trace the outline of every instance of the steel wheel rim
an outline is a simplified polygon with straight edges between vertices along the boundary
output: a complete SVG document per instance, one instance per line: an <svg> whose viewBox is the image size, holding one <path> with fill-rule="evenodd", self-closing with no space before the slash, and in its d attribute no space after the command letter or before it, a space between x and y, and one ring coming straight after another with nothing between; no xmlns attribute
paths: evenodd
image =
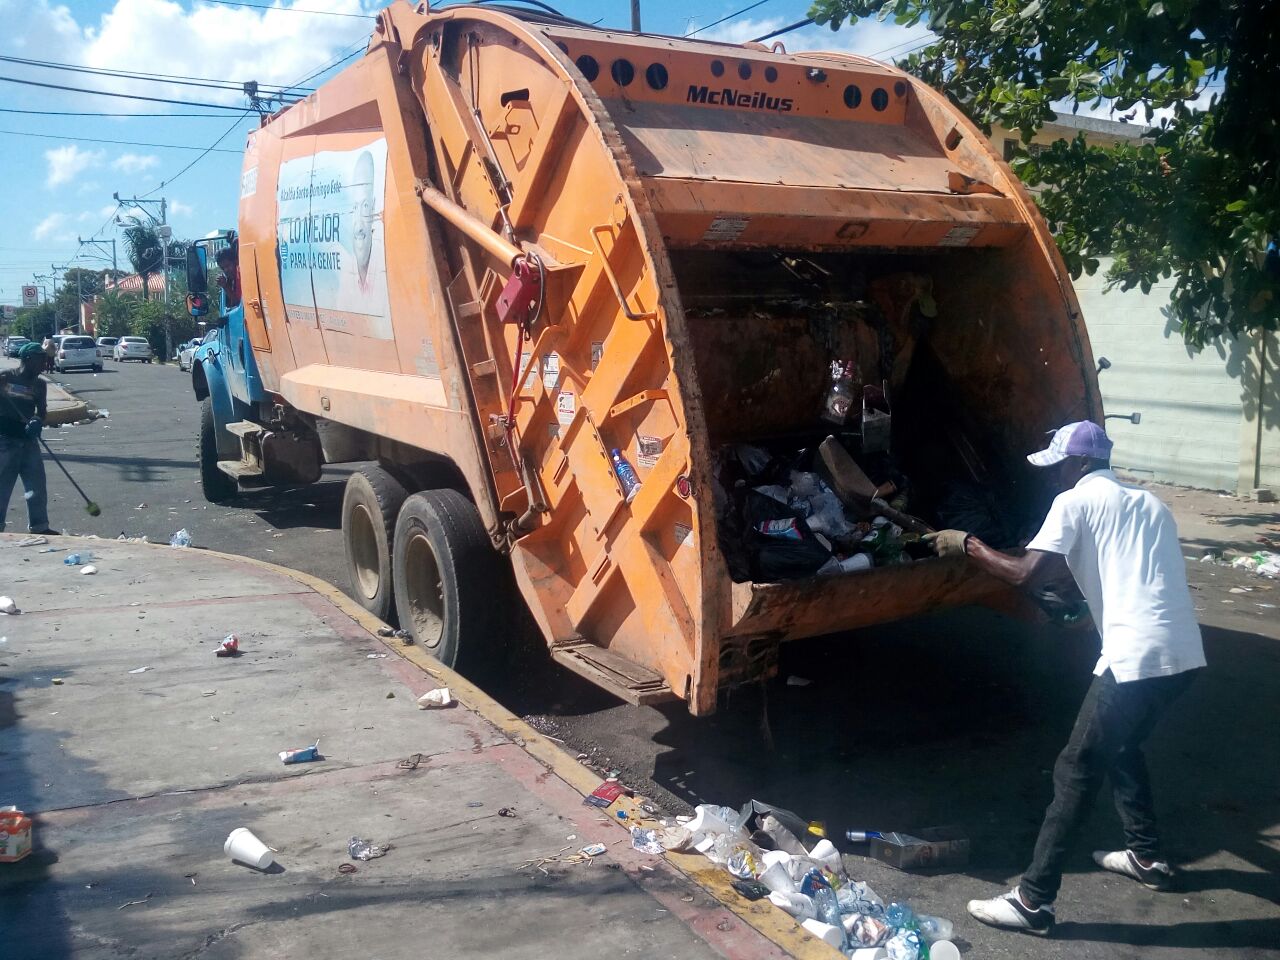
<svg viewBox="0 0 1280 960"><path fill-rule="evenodd" d="M435 648L440 644L444 633L444 598L437 557L425 533L419 529L410 534L405 549L405 573L406 599L410 617L412 633L417 643L428 648Z"/></svg>
<svg viewBox="0 0 1280 960"><path fill-rule="evenodd" d="M351 558L357 586L363 596L368 600L374 599L378 593L381 585L381 560L372 518L363 504L357 504L350 515L350 536Z"/></svg>

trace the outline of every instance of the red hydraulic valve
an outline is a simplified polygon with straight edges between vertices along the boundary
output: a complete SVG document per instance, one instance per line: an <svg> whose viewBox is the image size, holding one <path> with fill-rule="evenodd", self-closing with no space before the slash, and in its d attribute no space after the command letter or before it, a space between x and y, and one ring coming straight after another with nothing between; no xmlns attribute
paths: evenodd
<svg viewBox="0 0 1280 960"><path fill-rule="evenodd" d="M498 298L496 307L498 317L503 324L510 323L520 324L528 321L531 308L541 295L541 285L540 272L535 264L530 259L522 258L515 263L513 271Z"/></svg>

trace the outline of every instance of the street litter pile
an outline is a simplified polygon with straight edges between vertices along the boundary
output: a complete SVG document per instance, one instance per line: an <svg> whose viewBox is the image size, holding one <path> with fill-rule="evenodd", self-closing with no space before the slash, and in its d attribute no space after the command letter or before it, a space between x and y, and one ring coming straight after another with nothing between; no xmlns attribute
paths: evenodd
<svg viewBox="0 0 1280 960"><path fill-rule="evenodd" d="M1244 569L1262 576L1275 579L1280 579L1280 553L1268 551L1258 551L1252 554L1236 558L1231 564L1233 568Z"/></svg>
<svg viewBox="0 0 1280 960"><path fill-rule="evenodd" d="M796 919L812 935L854 958L901 960L935 960L959 955L950 940L953 924L942 918L916 913L910 905L901 901L886 903L865 882L853 880L846 871L840 853L817 824L809 824L794 813L753 800L740 811L713 805L699 805L692 818L677 818L679 825L650 833L633 827L633 846L640 850L696 850L734 878L733 889L751 900L767 899Z"/></svg>

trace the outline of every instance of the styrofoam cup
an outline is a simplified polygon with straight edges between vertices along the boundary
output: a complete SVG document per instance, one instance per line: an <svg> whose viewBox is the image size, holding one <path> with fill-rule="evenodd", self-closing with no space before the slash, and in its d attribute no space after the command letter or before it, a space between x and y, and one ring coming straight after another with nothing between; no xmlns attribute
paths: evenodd
<svg viewBox="0 0 1280 960"><path fill-rule="evenodd" d="M786 869L785 862L775 862L767 866L759 876L759 881L765 885L770 891L780 893L797 893L797 887Z"/></svg>
<svg viewBox="0 0 1280 960"><path fill-rule="evenodd" d="M798 920L812 919L816 917L814 904L811 898L799 893L789 893L771 892L768 897L771 903L783 910Z"/></svg>
<svg viewBox="0 0 1280 960"><path fill-rule="evenodd" d="M941 940L931 944L929 948L931 960L960 960L961 954L955 944L948 940Z"/></svg>
<svg viewBox="0 0 1280 960"><path fill-rule="evenodd" d="M883 947L862 947L855 950L849 955L852 960L886 960L888 953ZM931 952L931 960L933 956Z"/></svg>
<svg viewBox="0 0 1280 960"><path fill-rule="evenodd" d="M274 855L270 849L246 827L240 827L231 832L224 844L224 853L232 859L261 870L270 866L274 861Z"/></svg>
<svg viewBox="0 0 1280 960"><path fill-rule="evenodd" d="M828 924L816 919L804 919L801 924L803 928L811 934L829 945L838 949L843 942L843 930L839 927Z"/></svg>
<svg viewBox="0 0 1280 960"><path fill-rule="evenodd" d="M809 857L825 865L834 873L839 874L843 867L840 853L830 840L823 838L809 851Z"/></svg>

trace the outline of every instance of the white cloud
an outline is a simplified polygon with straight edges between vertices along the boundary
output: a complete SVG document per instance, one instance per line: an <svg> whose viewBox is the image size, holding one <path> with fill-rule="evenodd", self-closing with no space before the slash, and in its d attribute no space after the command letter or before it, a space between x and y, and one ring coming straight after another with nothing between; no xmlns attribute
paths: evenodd
<svg viewBox="0 0 1280 960"><path fill-rule="evenodd" d="M286 9L261 10L197 3L192 10L170 0L116 0L115 6L94 26L85 29L81 64L134 71L144 62L148 73L189 74L203 72L191 69L189 51L200 50L205 76L273 84L297 83L370 34L372 21L288 12L291 6L337 13L359 14L376 12L380 4L365 9L360 0L297 0L279 5ZM168 89L162 83L136 83L149 95L236 105L245 103L242 91L176 86Z"/></svg>
<svg viewBox="0 0 1280 960"><path fill-rule="evenodd" d="M66 214L55 212L46 216L33 230L32 237L36 240L44 240L53 238L69 222Z"/></svg>
<svg viewBox="0 0 1280 960"><path fill-rule="evenodd" d="M127 174L139 173L158 166L159 158L154 155L144 155L133 153L124 153L112 162L112 167Z"/></svg>
<svg viewBox="0 0 1280 960"><path fill-rule="evenodd" d="M187 216L194 213L194 207L176 199L173 199L168 202L168 211L171 216Z"/></svg>
<svg viewBox="0 0 1280 960"><path fill-rule="evenodd" d="M240 83L249 79L272 85L294 84L369 37L374 21L291 12L290 7L348 14L374 14L385 4L368 0L289 0L270 10L199 3L190 6L171 0L115 0L99 18L76 3L65 6L53 0L0 0L0 15L5 19L5 51L47 60L160 75L203 75ZM155 97L239 106L247 105L239 89L222 90L101 76L76 85ZM108 100L97 96L59 94L65 108L103 109ZM9 74L16 77L47 81L49 72L14 64ZM118 109L166 111L180 107L117 101Z"/></svg>
<svg viewBox="0 0 1280 960"><path fill-rule="evenodd" d="M72 143L45 151L44 155L49 167L46 184L50 189L73 180L86 170L100 163L104 155L102 151L86 151Z"/></svg>
<svg viewBox="0 0 1280 960"><path fill-rule="evenodd" d="M811 25L763 42L767 44L782 43L789 52L821 51L857 54L889 62L932 40L934 35L923 26L908 27L869 18L846 24L835 32L825 26ZM698 34L695 39L715 40L734 43L740 43L768 34L793 22L791 17L769 17L758 19L742 19L731 21ZM689 29L698 29L694 20Z"/></svg>

